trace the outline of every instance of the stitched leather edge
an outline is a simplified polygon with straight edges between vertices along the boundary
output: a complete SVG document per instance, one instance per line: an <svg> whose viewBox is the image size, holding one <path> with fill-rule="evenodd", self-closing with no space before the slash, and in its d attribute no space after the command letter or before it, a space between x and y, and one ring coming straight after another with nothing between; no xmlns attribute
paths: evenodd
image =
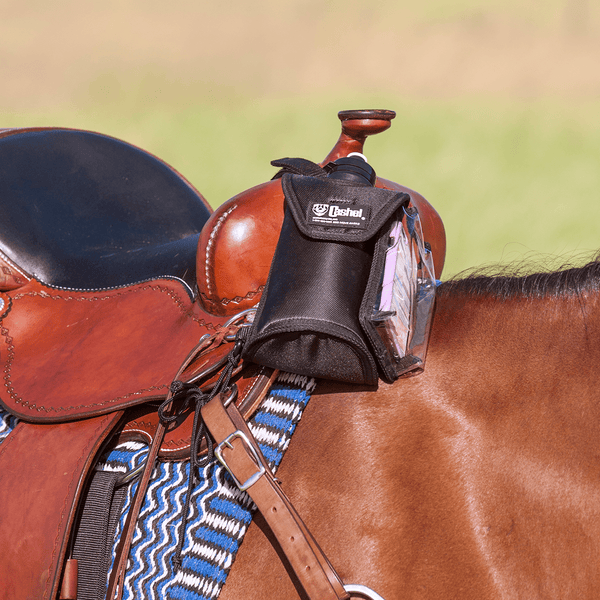
<svg viewBox="0 0 600 600"><path fill-rule="evenodd" d="M4 368L4 385L9 396L16 404L33 411L57 414L76 410L100 408L114 404L132 397L157 391L156 397L160 397L159 391L169 389L166 384L144 388L98 403L84 404L60 408L40 406L28 402L22 399L12 385L11 376L11 369L15 356L13 340L8 329L0 325L0 335L5 338L7 346L7 356ZM141 286L132 288L124 288L106 293L101 296L96 295L91 297L69 294L65 296L59 292L49 293L42 290L32 290L15 294L12 298L13 302L27 296L37 296L54 300L89 302L102 301L132 293L137 293L152 289L166 293L182 313L200 326L210 330L217 330L221 328L194 315L186 308L181 298L175 291L160 285L147 283Z"/></svg>

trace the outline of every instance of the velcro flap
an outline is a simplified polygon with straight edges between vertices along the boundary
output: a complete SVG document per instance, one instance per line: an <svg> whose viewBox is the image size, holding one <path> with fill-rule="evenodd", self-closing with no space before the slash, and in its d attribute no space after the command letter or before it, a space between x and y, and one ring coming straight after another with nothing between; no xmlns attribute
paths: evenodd
<svg viewBox="0 0 600 600"><path fill-rule="evenodd" d="M408 204L410 198L406 193L376 188L366 185L362 186L340 180L285 174L281 180L286 200L286 204L302 234L312 239L343 242L364 242L372 238L399 208Z"/></svg>

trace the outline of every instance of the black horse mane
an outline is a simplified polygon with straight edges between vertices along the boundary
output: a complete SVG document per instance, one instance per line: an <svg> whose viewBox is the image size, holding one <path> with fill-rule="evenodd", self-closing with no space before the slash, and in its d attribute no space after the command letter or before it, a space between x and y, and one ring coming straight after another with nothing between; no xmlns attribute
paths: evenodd
<svg viewBox="0 0 600 600"><path fill-rule="evenodd" d="M511 265L504 267L484 267L465 271L438 286L438 295L443 296L468 295L473 296L490 296L502 299L525 298L572 295L579 295L584 292L600 290L600 252L594 259L581 267L574 267L570 262L552 270L538 268L539 272L533 272L530 264Z"/></svg>

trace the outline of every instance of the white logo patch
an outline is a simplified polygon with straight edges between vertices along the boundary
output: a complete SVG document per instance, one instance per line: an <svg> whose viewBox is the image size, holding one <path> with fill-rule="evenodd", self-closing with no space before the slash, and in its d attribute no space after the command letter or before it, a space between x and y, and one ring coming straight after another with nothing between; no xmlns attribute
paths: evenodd
<svg viewBox="0 0 600 600"><path fill-rule="evenodd" d="M338 204L334 198L331 203L317 202L309 204L309 211L307 215L307 220L309 224L324 227L338 227L348 229L366 229L369 223L370 211L369 206L363 205L342 203L341 199Z"/></svg>

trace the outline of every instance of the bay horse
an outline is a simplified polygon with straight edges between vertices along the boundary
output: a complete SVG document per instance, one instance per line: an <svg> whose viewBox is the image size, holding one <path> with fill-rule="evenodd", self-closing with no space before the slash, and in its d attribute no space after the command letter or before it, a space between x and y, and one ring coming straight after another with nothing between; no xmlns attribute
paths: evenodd
<svg viewBox="0 0 600 600"><path fill-rule="evenodd" d="M369 587L386 600L413 598L433 599L596 598L600 590L597 559L600 534L597 516L600 508L599 457L594 442L597 422L598 302L600 263L596 259L584 267L528 276L473 276L440 284L424 373L372 388L320 380L276 476L344 581ZM177 254L188 257L181 265L180 283L158 277L152 284L113 280L115 268L105 268L107 280L98 285L96 268L87 272L101 290L72 290L60 279L44 283L31 255L32 280L18 281L20 270L3 284L3 324L6 402L26 415L28 409L75 410L60 430L69 431L80 407L46 404L69 393L86 400L109 383L118 390L122 379L138 376L131 361L146 365L148 357L157 361L146 368L163 388L171 381L164 364L201 333L226 321L230 304L254 306L273 252L265 243L240 244L244 226L264 240L263 214L267 188L281 213L281 192L276 181L249 191L244 204L237 198L209 217L206 206L194 196L200 221ZM224 600L307 599L261 516L256 514L220 596ZM36 449L36 461L25 460L6 480L17 483L25 466L33 472L53 467L55 460ZM83 356L81 368L91 364L73 392L71 377L76 350ZM106 341L99 362L122 368L112 382L98 367L98 341ZM340 139L343 151L362 149L348 124ZM18 510L24 501L9 488L1 498ZM5 595L23 579L11 569L3 586ZM246 254L259 274L237 267ZM53 424L39 421L34 435L45 435ZM181 292L197 283L199 302ZM38 373L42 346L47 364L44 378ZM32 392L36 404L21 399L22 389ZM92 419L118 419L118 415L92 413ZM108 337L116 321L119 345ZM196 273L192 270L197 238L199 251ZM167 263L171 261L171 240L165 240ZM10 456L8 441L2 443L0 455ZM12 532L6 512L1 530ZM119 266L118 274L128 278L127 264ZM18 552L20 573L29 573ZM226 244L228 223L230 235L237 245ZM88 304L99 317L92 324ZM414 204L425 201L411 191ZM206 313L220 316L207 324ZM44 277L64 277L61 270ZM116 320L126 308L127 320ZM139 344L140 330L149 335ZM440 235L437 248L446 246ZM74 287L88 288L85 280ZM13 332L24 334L17 342Z"/></svg>
<svg viewBox="0 0 600 600"><path fill-rule="evenodd" d="M600 450L597 442L600 417L600 263L596 260L581 268L519 277L474 276L444 283L439 288L426 368L423 374L372 390L333 382L319 382L277 476L344 581L362 582L386 599L477 600L598 598L600 591ZM250 528L220 598L224 600L278 600L304 597L294 586L258 516Z"/></svg>
<svg viewBox="0 0 600 600"><path fill-rule="evenodd" d="M597 259L583 267L527 276L472 276L439 285L425 372L376 389L320 380L276 476L344 581L365 584L387 600L420 598L429 600L594 599L600 592L600 572L597 559L600 548L600 453L597 442L600 401L598 365L600 361L600 263ZM260 514L255 515L219 599L223 600L305 599Z"/></svg>

